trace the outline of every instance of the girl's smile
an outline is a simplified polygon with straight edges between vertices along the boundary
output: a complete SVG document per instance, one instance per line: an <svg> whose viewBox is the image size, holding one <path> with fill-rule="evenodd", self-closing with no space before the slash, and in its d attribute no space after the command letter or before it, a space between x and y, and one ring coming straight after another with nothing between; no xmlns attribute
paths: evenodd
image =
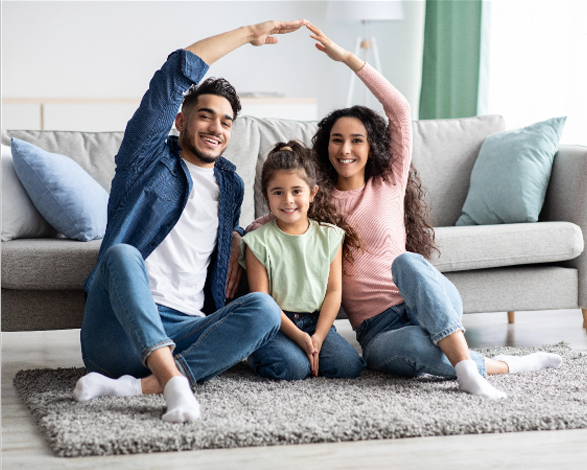
<svg viewBox="0 0 587 470"><path fill-rule="evenodd" d="M267 201L272 214L276 217L279 228L284 232L291 235L300 235L306 232L309 227L309 223L307 215L309 206L318 190L318 185L311 190L307 182L295 171L277 171L269 183L267 190Z"/></svg>

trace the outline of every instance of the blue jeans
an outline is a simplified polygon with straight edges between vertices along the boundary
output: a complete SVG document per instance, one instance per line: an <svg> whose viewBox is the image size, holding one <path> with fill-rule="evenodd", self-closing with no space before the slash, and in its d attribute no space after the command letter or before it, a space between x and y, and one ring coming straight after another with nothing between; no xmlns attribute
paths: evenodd
<svg viewBox="0 0 587 470"><path fill-rule="evenodd" d="M311 373L310 363L304 351L291 339L280 331L269 342L249 356L248 363L255 372L262 377L283 380L300 380L308 377ZM319 368L318 375L333 378L356 378L364 368L366 363L351 345L332 326L329 331L323 343L319 356ZM318 320L318 312L312 313L297 313L285 312L288 317L301 330L312 336L315 332Z"/></svg>
<svg viewBox="0 0 587 470"><path fill-rule="evenodd" d="M268 341L279 331L281 310L269 295L261 293L252 293L237 299L223 308L206 317L191 316L166 307L156 305L150 292L145 264L140 252L130 245L120 244L111 247L106 251L96 269L96 274L89 288L81 332L81 341L83 361L87 369L115 378L127 374L136 377L144 377L152 374L146 366L146 359L153 350L163 347L172 347L175 361L179 369L193 384L211 379L245 358Z"/></svg>
<svg viewBox="0 0 587 470"><path fill-rule="evenodd" d="M392 267L393 279L405 303L393 306L381 313L362 322L356 331L357 338L363 349L363 355L369 368L390 374L411 377L427 374L451 378L456 377L456 372L445 355L437 345L438 341L457 331L465 331L461 321L463 313L462 302L459 292L452 283L419 254L405 252L394 260ZM480 374L486 376L485 357L474 351L470 351L471 357L476 363Z"/></svg>

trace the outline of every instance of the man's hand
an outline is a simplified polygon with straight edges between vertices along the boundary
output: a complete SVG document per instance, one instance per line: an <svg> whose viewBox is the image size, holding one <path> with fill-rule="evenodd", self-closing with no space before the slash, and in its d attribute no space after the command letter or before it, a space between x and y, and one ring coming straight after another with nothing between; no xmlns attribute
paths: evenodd
<svg viewBox="0 0 587 470"><path fill-rule="evenodd" d="M185 48L187 50L199 56L206 64L211 65L218 60L236 49L248 43L258 46L277 43L279 39L271 35L291 33L306 25L307 21L303 19L292 21L268 21L253 25L241 27L234 30L201 40Z"/></svg>
<svg viewBox="0 0 587 470"><path fill-rule="evenodd" d="M240 245L241 241L241 235L237 232L233 232L233 237L232 241L231 254L227 281L226 294L226 298L231 299L236 295L242 275L243 270L238 261L240 257L241 253Z"/></svg>
<svg viewBox="0 0 587 470"><path fill-rule="evenodd" d="M269 21L249 26L251 36L250 45L259 46L266 44L275 44L280 40L272 35L290 33L296 31L305 25L306 25L307 21L303 19L299 20L291 21L288 22L284 21Z"/></svg>

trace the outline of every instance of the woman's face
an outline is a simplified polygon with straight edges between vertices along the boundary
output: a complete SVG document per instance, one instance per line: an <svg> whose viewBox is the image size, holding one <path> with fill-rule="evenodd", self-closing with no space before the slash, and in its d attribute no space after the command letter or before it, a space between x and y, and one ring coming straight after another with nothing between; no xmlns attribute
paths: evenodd
<svg viewBox="0 0 587 470"><path fill-rule="evenodd" d="M342 117L337 120L331 130L328 149L329 159L338 174L336 188L340 190L346 190L357 189L365 184L365 167L370 156L370 147L367 130L363 124L358 118L352 117Z"/></svg>

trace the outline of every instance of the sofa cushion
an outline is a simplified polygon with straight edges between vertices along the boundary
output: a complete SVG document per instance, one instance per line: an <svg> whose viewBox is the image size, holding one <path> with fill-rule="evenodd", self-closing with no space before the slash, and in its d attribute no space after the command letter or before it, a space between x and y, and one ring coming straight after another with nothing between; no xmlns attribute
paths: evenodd
<svg viewBox="0 0 587 470"><path fill-rule="evenodd" d="M1 234L1 238L2 242L22 238L53 237L57 235L57 231L45 220L35 207L18 177L14 169L12 156L10 147L3 145L1 146L2 182L1 206L2 210L1 219L2 223Z"/></svg>
<svg viewBox="0 0 587 470"><path fill-rule="evenodd" d="M49 152L66 155L75 161L109 193L111 184L115 169L114 157L117 153L123 137L123 132L84 132L62 131L2 130L2 144L10 146L10 138L14 137L33 144Z"/></svg>
<svg viewBox="0 0 587 470"><path fill-rule="evenodd" d="M501 132L488 137L483 144L472 171L469 191L463 207L463 213L455 225L476 225L510 223L537 222L541 211L551 174L553 161L563 129L567 117L561 117L539 122L523 128Z"/></svg>
<svg viewBox="0 0 587 470"><path fill-rule="evenodd" d="M427 190L431 203L431 215L434 226L454 226L461 213L468 191L471 172L484 140L490 135L503 131L505 127L504 118L496 115L487 115L469 118L414 121L413 126L413 161Z"/></svg>
<svg viewBox="0 0 587 470"><path fill-rule="evenodd" d="M58 231L70 239L87 241L103 238L106 227L107 217L108 194L82 167L69 157L60 154L48 152L34 145L16 138L12 138L12 151L14 168L33 203L44 218Z"/></svg>
<svg viewBox="0 0 587 470"><path fill-rule="evenodd" d="M57 238L55 239L30 239L14 240L2 243L2 288L13 289L38 290L56 290L81 289L85 280L95 265L99 249L101 244L101 240L83 242Z"/></svg>
<svg viewBox="0 0 587 470"><path fill-rule="evenodd" d="M236 173L243 179L245 191L241 212L240 223L241 227L246 227L249 223L255 219L254 198L255 174L258 155L259 141L260 143L259 131L255 119L248 116L243 116L237 118L234 122L232 130L231 140L223 155L237 167Z"/></svg>
<svg viewBox="0 0 587 470"><path fill-rule="evenodd" d="M557 262L573 259L580 255L584 248L583 236L579 226L569 222L539 222L537 223L507 224L480 226L435 227L436 238L441 254L433 256L431 263L442 272L449 272L519 265Z"/></svg>
<svg viewBox="0 0 587 470"><path fill-rule="evenodd" d="M534 265L453 272L446 273L446 277L456 286L462 296L464 312L469 313L545 310L578 309L578 270L564 267L549 265ZM505 322L502 317L498 317L501 321Z"/></svg>

